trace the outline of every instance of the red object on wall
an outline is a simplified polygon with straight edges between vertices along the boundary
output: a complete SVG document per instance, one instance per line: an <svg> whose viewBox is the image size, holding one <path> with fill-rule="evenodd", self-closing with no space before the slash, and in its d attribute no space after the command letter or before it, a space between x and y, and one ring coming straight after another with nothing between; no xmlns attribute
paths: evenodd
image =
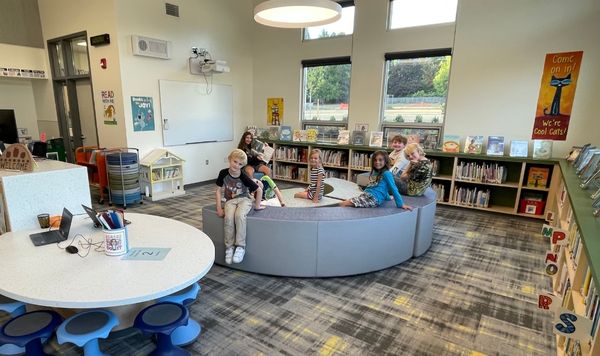
<svg viewBox="0 0 600 356"><path fill-rule="evenodd" d="M522 213L536 215L541 215L544 213L545 201L541 200L534 200L523 198L520 200L520 204L519 213Z"/></svg>
<svg viewBox="0 0 600 356"><path fill-rule="evenodd" d="M107 62L106 58L101 58L100 61L100 66L102 69L106 69L107 67Z"/></svg>

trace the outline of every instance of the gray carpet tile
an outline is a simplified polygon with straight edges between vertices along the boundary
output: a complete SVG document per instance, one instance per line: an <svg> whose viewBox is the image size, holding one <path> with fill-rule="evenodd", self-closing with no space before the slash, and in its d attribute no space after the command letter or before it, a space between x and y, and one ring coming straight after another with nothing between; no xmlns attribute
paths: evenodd
<svg viewBox="0 0 600 356"><path fill-rule="evenodd" d="M537 311L537 292L550 290L550 281L543 273L543 255L548 243L538 235L542 224L535 220L441 206L437 210L432 248L423 256L379 272L349 277L316 279L275 277L242 272L215 265L201 281L202 290L198 300L190 307L191 315L204 327L198 341L185 348L194 355L552 355L556 353L550 315ZM214 184L186 188L186 195L160 201L129 205L126 212L141 212L169 217L202 228L201 207L214 203ZM146 355L154 349L152 339L130 329L101 342L101 349L114 355ZM45 350L63 355L80 355L82 350L72 345L58 345L53 338ZM282 183L281 188L294 186Z"/></svg>

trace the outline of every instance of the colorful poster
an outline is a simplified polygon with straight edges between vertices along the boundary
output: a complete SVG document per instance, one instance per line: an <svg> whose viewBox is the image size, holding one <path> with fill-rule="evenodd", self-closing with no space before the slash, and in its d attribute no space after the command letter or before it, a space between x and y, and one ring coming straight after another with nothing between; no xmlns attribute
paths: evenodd
<svg viewBox="0 0 600 356"><path fill-rule="evenodd" d="M110 90L101 90L101 98L103 107L104 125L117 125L117 118L115 106L115 98L114 91Z"/></svg>
<svg viewBox="0 0 600 356"><path fill-rule="evenodd" d="M155 129L154 119L153 112L153 101L152 97L132 96L131 101L132 117L133 121L134 131L154 131Z"/></svg>
<svg viewBox="0 0 600 356"><path fill-rule="evenodd" d="M532 139L536 139L557 140L562 141L566 140L578 76L580 69L583 51L570 52L547 54L546 56L537 106L536 111L536 115L532 135Z"/></svg>
<svg viewBox="0 0 600 356"><path fill-rule="evenodd" d="M267 125L274 126L280 126L283 120L284 106L284 98L267 98Z"/></svg>

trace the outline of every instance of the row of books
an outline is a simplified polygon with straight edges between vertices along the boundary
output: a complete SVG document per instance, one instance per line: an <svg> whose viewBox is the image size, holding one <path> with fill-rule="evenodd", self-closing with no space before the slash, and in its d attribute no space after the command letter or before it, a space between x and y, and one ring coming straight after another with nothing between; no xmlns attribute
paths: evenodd
<svg viewBox="0 0 600 356"><path fill-rule="evenodd" d="M278 160L301 162L307 163L308 153L308 149L306 148L286 146L279 146L276 150L275 155L275 159Z"/></svg>
<svg viewBox="0 0 600 356"><path fill-rule="evenodd" d="M348 162L348 151L337 150L321 149L322 162L324 165L339 166L339 167L346 166L347 168Z"/></svg>
<svg viewBox="0 0 600 356"><path fill-rule="evenodd" d="M439 172L440 165L440 161L436 159L429 159L432 165L432 176L437 176L437 175Z"/></svg>
<svg viewBox="0 0 600 356"><path fill-rule="evenodd" d="M370 162L372 153L368 153L354 152L351 161L351 167L355 168L359 168L370 169L371 164Z"/></svg>
<svg viewBox="0 0 600 356"><path fill-rule="evenodd" d="M465 162L463 161L458 164L456 168L456 178L462 180L485 183L493 183L500 184L506 182L507 168L496 163L487 163Z"/></svg>
<svg viewBox="0 0 600 356"><path fill-rule="evenodd" d="M481 154L484 146L484 136L466 136L462 149L462 153L475 154ZM533 158L542 159L547 159L551 158L552 152L553 141L549 140L534 140L533 147ZM486 154L493 156L504 156L504 136L488 136ZM447 152L461 152L461 135L444 135L442 146L442 151ZM529 141L523 140L512 140L509 155L512 157L528 157Z"/></svg>
<svg viewBox="0 0 600 356"><path fill-rule="evenodd" d="M439 202L444 202L445 192L445 188L444 184L435 184L435 183L431 185L431 187L436 193L436 200Z"/></svg>
<svg viewBox="0 0 600 356"><path fill-rule="evenodd" d="M325 172L325 178L337 178L345 180L347 180L347 172L336 170L330 170L326 169Z"/></svg>
<svg viewBox="0 0 600 356"><path fill-rule="evenodd" d="M175 178L180 176L181 172L180 168L176 167L172 167L174 168L156 169L152 170L152 180L154 181L171 178ZM143 178L148 179L147 174L148 173L143 172L141 173Z"/></svg>
<svg viewBox="0 0 600 356"><path fill-rule="evenodd" d="M275 178L282 179L295 180L299 180L305 182L307 181L307 175L308 169L305 167L300 167L293 165L276 165L274 168L274 174Z"/></svg>
<svg viewBox="0 0 600 356"><path fill-rule="evenodd" d="M468 206L477 207L487 208L489 204L491 193L489 189L484 190L478 187L471 188L463 187L455 187L452 197L451 203L460 205L464 205Z"/></svg>

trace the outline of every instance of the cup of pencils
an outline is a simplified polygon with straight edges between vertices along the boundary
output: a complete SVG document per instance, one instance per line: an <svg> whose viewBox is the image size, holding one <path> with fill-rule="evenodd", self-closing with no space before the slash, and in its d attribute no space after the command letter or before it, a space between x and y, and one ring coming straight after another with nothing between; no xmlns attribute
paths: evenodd
<svg viewBox="0 0 600 356"><path fill-rule="evenodd" d="M117 256L126 254L128 251L128 238L127 227L124 222L125 222L123 212L119 211L107 210L109 211L98 213L98 218L103 226L103 230L105 237L105 254L109 256Z"/></svg>

